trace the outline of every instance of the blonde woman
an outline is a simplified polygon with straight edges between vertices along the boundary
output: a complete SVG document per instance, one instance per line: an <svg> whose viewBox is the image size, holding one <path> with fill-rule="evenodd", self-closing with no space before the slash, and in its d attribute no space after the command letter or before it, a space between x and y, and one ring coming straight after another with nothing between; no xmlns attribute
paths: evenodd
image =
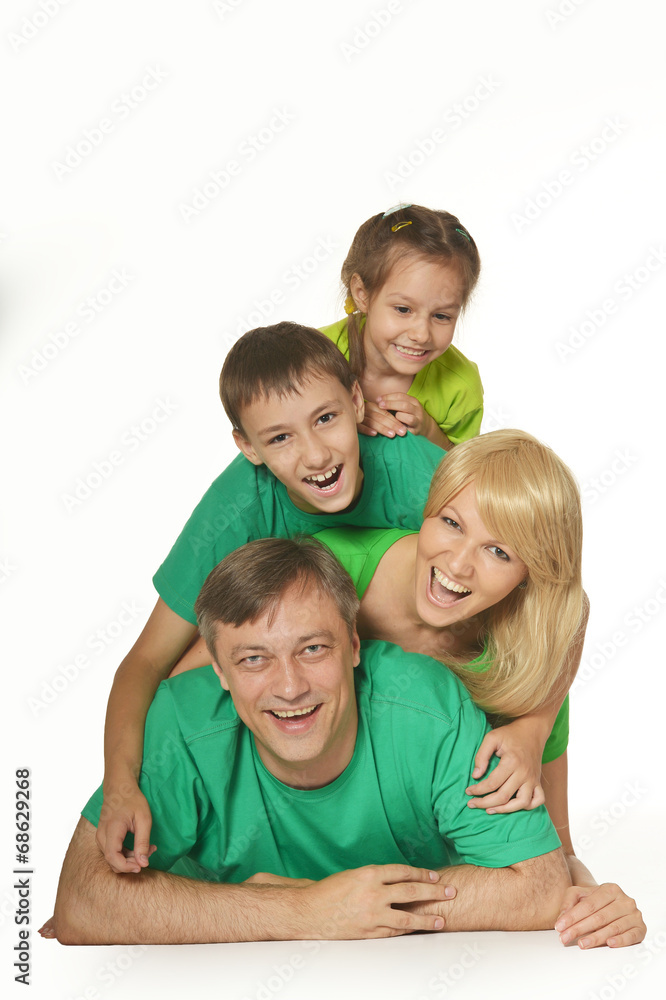
<svg viewBox="0 0 666 1000"><path fill-rule="evenodd" d="M589 606L581 584L582 523L579 492L569 468L548 448L524 432L503 430L465 441L446 455L433 478L420 533L391 529L327 529L316 536L330 547L353 578L362 602L357 625L361 638L383 639L440 660L456 674L496 724L479 747L472 778L482 778L494 753L501 760L487 778L468 788L469 806L497 813L533 808L545 802L562 842L574 886L566 894L556 927L564 943L578 939L580 947L623 946L642 940L646 929L635 903L613 884L598 886L585 866L575 857L569 829L567 790L568 691L580 660ZM395 679L408 696L409 677Z"/></svg>

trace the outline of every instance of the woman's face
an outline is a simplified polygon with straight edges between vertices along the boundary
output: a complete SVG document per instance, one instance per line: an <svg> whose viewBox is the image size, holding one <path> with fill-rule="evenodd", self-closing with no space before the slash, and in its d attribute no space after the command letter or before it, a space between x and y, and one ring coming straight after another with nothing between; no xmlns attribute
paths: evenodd
<svg viewBox="0 0 666 1000"><path fill-rule="evenodd" d="M419 535L415 574L416 602L417 611L422 621L435 627L443 627L469 618L493 606L505 597L528 576L527 567L501 539L493 538L479 515L474 486L472 482L462 490L436 516L425 519Z"/></svg>

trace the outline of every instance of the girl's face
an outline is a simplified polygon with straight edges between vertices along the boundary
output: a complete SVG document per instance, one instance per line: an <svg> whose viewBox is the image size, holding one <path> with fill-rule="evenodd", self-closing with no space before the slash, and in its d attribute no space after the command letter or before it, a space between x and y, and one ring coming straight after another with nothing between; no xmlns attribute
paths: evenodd
<svg viewBox="0 0 666 1000"><path fill-rule="evenodd" d="M383 286L372 298L368 297L357 274L352 280L352 294L356 303L367 316L364 332L364 345L368 367L378 373L395 372L413 377L427 364L442 354L451 344L457 320L462 307L463 292L462 281L456 266L438 264L411 255L395 264Z"/></svg>
<svg viewBox="0 0 666 1000"><path fill-rule="evenodd" d="M434 627L444 627L469 618L497 604L528 576L527 567L501 539L493 538L481 518L477 506L474 485L472 482L462 490L434 517L425 519L419 535L415 574L416 609L422 621Z"/></svg>

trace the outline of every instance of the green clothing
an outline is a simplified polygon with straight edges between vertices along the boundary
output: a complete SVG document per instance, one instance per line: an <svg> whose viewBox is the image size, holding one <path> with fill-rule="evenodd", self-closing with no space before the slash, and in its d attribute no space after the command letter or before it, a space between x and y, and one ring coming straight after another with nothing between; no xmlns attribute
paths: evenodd
<svg viewBox="0 0 666 1000"><path fill-rule="evenodd" d="M385 552L400 538L413 532L398 529L382 530L337 527L320 531L315 537L327 545L352 578L359 598L362 598ZM545 745L542 760L543 764L553 761L563 754L567 748L569 731L569 696L567 695L558 713L550 735ZM465 665L467 669L480 672L488 669L490 665L485 651Z"/></svg>
<svg viewBox="0 0 666 1000"><path fill-rule="evenodd" d="M425 365L415 376L407 394L416 398L454 445L479 434L483 413L483 389L477 365L468 359L452 344L442 355ZM339 349L349 361L348 318L320 329Z"/></svg>
<svg viewBox="0 0 666 1000"><path fill-rule="evenodd" d="M148 713L140 785L149 802L153 819L151 840L158 845L150 866L209 881L241 882L258 871L317 879L366 864L402 863L435 868L462 862L487 867L503 867L555 850L560 842L544 808L504 815L469 809L465 790L471 779L475 752L488 728L484 717L457 679L428 657L407 653L391 643L371 642L362 644L361 665L355 671L360 724L353 756L345 771L329 785L315 790L297 790L281 783L263 765L251 733L238 718L231 699L210 666L190 671L162 683ZM98 823L102 800L101 786L82 811L92 824Z"/></svg>
<svg viewBox="0 0 666 1000"><path fill-rule="evenodd" d="M263 465L256 466L239 454L212 484L190 517L167 557L152 580L161 598L176 614L195 625L194 604L207 575L228 554L249 541L266 537L292 537L299 533L311 534L323 528L341 524L378 527L395 526L414 529L419 527L432 475L443 456L442 450L422 437L409 434L401 438L359 436L360 460L364 475L362 494L352 507L335 514L310 514L299 510L288 496L286 487Z"/></svg>

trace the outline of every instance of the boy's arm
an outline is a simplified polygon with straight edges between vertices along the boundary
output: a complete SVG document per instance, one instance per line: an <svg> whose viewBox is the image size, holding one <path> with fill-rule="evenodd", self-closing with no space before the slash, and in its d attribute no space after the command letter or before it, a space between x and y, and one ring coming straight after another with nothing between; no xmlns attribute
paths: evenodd
<svg viewBox="0 0 666 1000"><path fill-rule="evenodd" d="M493 753L502 759L490 776L475 785L470 785L466 791L475 798L470 799L469 807L486 809L492 813L513 812L522 809L532 809L544 803L544 794L541 781L543 751L565 697L574 680L580 663L589 615L589 600L584 592L581 623L563 664L560 682L549 698L540 708L488 733L484 739L475 758L474 778L481 777L486 771Z"/></svg>
<svg viewBox="0 0 666 1000"><path fill-rule="evenodd" d="M606 944L611 947L621 947L641 942L646 935L646 926L634 900L627 896L616 883L598 885L588 869L575 855L570 833L568 810L568 763L566 752L557 759L544 765L542 778L548 812L560 838L573 885L564 895L555 927L564 945L578 939L579 948L587 949Z"/></svg>
<svg viewBox="0 0 666 1000"><path fill-rule="evenodd" d="M146 714L159 684L168 674L196 634L197 628L172 611L160 598L140 636L119 667L114 679L107 710L104 741L105 771L103 783L104 799L97 836L97 841L108 863L115 872L138 872L149 863L151 819L150 809L138 786L143 750L143 737ZM125 858L122 853L123 841L128 830L135 834L135 858Z"/></svg>
<svg viewBox="0 0 666 1000"><path fill-rule="evenodd" d="M150 869L139 877L122 878L110 871L95 844L94 827L82 816L69 847L60 878L53 921L55 935L62 944L165 944L325 938L343 939L392 936L418 930L441 930L445 921L438 915L409 914L396 907L412 899L439 903L446 898L447 885L426 870L400 865L369 866L349 872L342 872L306 886L247 884L236 885L202 882Z"/></svg>

